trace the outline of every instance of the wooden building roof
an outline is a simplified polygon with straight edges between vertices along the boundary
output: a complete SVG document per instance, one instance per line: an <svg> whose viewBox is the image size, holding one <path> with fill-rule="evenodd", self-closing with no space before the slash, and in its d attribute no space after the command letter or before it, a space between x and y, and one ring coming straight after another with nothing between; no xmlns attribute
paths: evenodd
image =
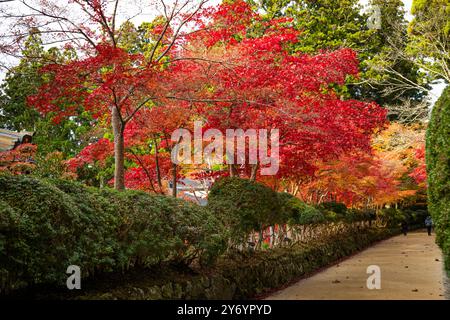
<svg viewBox="0 0 450 320"><path fill-rule="evenodd" d="M34 132L25 132L27 131L19 132L12 131L5 129L0 129L0 152L14 149L19 145L23 143L31 143L34 135Z"/></svg>

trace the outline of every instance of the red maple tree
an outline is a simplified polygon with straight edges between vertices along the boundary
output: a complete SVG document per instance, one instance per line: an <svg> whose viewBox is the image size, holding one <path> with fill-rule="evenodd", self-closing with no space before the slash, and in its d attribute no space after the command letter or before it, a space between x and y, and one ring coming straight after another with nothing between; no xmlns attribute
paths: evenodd
<svg viewBox="0 0 450 320"><path fill-rule="evenodd" d="M133 146L145 144L152 138L154 144L165 143L164 150L170 152L170 143L166 137L175 129L181 127L191 128L192 117L204 119L207 127L219 129L224 133L226 129L275 128L280 129L280 168L277 177L301 178L313 172L317 161L333 159L343 153L357 149L369 150L371 134L385 122L385 111L376 104L352 100L342 100L332 88L333 84L342 85L348 75L358 76L358 63L355 53L349 49L322 53L315 56L291 53L288 44L301 40L301 35L291 27L288 19L265 21L244 1L235 1L204 9L201 5L191 12L182 14L176 28L171 27L171 18L153 31L154 49L148 54L128 52L117 45L112 20L107 18L103 23L105 13L101 5L94 7L93 19L104 26L104 33L90 56L76 60L64 65L50 65L43 70L52 75L52 80L42 87L37 95L30 97L29 102L43 113L54 113L56 122L61 118L85 111L110 126L114 135L115 187L122 190L125 186L125 157L135 160L136 167L127 174L128 179L139 180L145 174L151 181L154 176L160 185L162 171L156 158L157 152L153 156L132 154ZM195 32L180 33L180 27L188 23L195 25ZM250 169L244 166L241 171L250 173L252 178L257 178L258 164ZM238 168L230 165L230 175L240 174ZM177 169L175 164L172 168L173 180L176 184ZM128 144L125 140L127 134L130 138Z"/></svg>

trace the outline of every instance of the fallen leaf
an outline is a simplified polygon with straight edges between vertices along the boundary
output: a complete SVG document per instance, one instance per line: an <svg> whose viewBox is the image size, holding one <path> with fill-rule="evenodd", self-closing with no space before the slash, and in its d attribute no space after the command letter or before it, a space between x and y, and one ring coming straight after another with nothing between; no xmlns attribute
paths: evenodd
<svg viewBox="0 0 450 320"><path fill-rule="evenodd" d="M333 284L342 283L338 280L333 280L335 281L332 281Z"/></svg>

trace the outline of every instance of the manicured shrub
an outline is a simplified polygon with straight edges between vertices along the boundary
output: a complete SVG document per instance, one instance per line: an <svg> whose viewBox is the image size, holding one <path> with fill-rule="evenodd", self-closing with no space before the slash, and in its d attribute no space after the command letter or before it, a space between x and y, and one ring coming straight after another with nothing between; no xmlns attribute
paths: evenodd
<svg viewBox="0 0 450 320"><path fill-rule="evenodd" d="M428 207L433 219L437 236L437 243L442 247L446 261L446 266L450 271L450 87L447 87L433 108L432 115L427 132L426 151L426 156L428 183Z"/></svg>
<svg viewBox="0 0 450 320"><path fill-rule="evenodd" d="M83 249L80 253L80 259L83 263L80 266L85 273L93 273L99 271L111 271L119 265L124 265L124 259L121 252L117 236L120 227L123 223L122 217L117 214L117 208L111 200L100 193L98 189L90 187L75 181L55 179L46 180L72 198L74 204L82 213L80 217L83 228L79 235L79 240Z"/></svg>
<svg viewBox="0 0 450 320"><path fill-rule="evenodd" d="M397 226L403 222L405 221L409 223L410 223L410 219L409 218L401 209L393 207L389 207L391 208L384 208L378 211L378 219L384 224L388 226L393 226L391 227Z"/></svg>
<svg viewBox="0 0 450 320"><path fill-rule="evenodd" d="M0 262L1 260L0 269L0 278L2 282L0 286L0 293L3 286L4 287L13 288L22 286L23 284L16 275L17 267L20 265L14 259L10 259L9 254L12 252L19 252L22 244L16 241L11 241L11 239L17 239L18 227L18 222L20 217L17 212L13 209L7 203L0 199Z"/></svg>
<svg viewBox="0 0 450 320"><path fill-rule="evenodd" d="M295 198L292 194L285 192L279 192L278 194L277 192L278 199L280 206L280 224L284 224L286 223L294 216L295 212L292 207L292 202L295 201L296 197Z"/></svg>
<svg viewBox="0 0 450 320"><path fill-rule="evenodd" d="M218 219L211 214L208 210L195 204L178 199L157 195L152 195L139 191L131 191L121 192L111 189L98 189L87 187L79 183L60 180L54 181L57 186L77 199L77 203L82 205L81 211L90 213L90 209L97 213L102 212L106 221L93 221L94 225L107 223L109 220L109 229L101 236L105 238L114 238L112 242L114 246L114 239L119 245L119 255L115 257L120 265L150 265L164 261L174 260L180 262L189 261L195 258L201 258L202 262L212 261L225 250L225 242L223 236L223 228Z"/></svg>
<svg viewBox="0 0 450 320"><path fill-rule="evenodd" d="M306 204L299 199L287 193L280 193L279 195L283 210L289 224L302 225L306 225L320 223L324 221L325 219L322 213L317 209L312 206Z"/></svg>
<svg viewBox="0 0 450 320"><path fill-rule="evenodd" d="M321 212L324 217L325 220L331 222L336 222L344 220L347 212L347 208L344 204L335 202L326 202L313 206Z"/></svg>
<svg viewBox="0 0 450 320"><path fill-rule="evenodd" d="M176 198L154 195L149 195L143 192L136 191L118 192L114 190L103 190L101 194L107 194L107 198L113 202L117 209L116 213L123 219L119 233L119 240L126 257L132 257L133 261L127 263L149 265L163 261L171 261L187 263L196 258L200 259L202 263L211 262L225 250L226 246L223 227L219 220L210 213L206 208Z"/></svg>
<svg viewBox="0 0 450 320"><path fill-rule="evenodd" d="M1 214L2 225L9 220L10 226L2 226L2 236L3 240L1 268L8 267L8 278L19 279L25 283L58 282L66 277L65 272L67 267L72 264L76 265L80 264L81 252L79 237L83 229L81 216L81 212L71 197L49 183L25 176L4 176L0 177L0 198L3 203Z"/></svg>
<svg viewBox="0 0 450 320"><path fill-rule="evenodd" d="M424 227L425 225L425 220L429 214L426 206L409 206L407 207L402 207L401 211L402 210L407 218L410 225L417 227Z"/></svg>
<svg viewBox="0 0 450 320"><path fill-rule="evenodd" d="M324 202L319 205L319 209L320 208L323 210L325 210L334 212L339 215L343 216L346 214L347 210L347 208L345 204L336 202Z"/></svg>
<svg viewBox="0 0 450 320"><path fill-rule="evenodd" d="M232 240L237 242L244 241L250 232L261 230L282 220L280 203L276 192L262 184L253 182L249 180L234 177L232 178L224 178L216 181L212 187L208 197L208 208L221 219L227 229Z"/></svg>
<svg viewBox="0 0 450 320"><path fill-rule="evenodd" d="M377 217L375 211L369 210L360 210L352 208L349 209L348 208L344 216L344 221L351 223L352 222L366 221L373 220Z"/></svg>
<svg viewBox="0 0 450 320"><path fill-rule="evenodd" d="M66 270L69 265L77 265L81 267L83 277L99 272L120 271L133 266L149 266L164 262L189 264L196 259L202 264L211 264L226 248L223 227L218 219L205 208L174 198L147 194L143 192L133 191L118 192L110 189L97 190L72 181L54 180L45 181L27 176L0 176L0 289L4 291L32 284L47 283L63 284L67 277Z"/></svg>

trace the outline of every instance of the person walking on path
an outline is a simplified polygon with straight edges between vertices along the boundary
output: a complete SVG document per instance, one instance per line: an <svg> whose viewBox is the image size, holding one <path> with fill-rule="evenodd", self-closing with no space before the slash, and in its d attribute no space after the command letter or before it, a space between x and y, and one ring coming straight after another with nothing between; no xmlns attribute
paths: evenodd
<svg viewBox="0 0 450 320"><path fill-rule="evenodd" d="M425 220L425 225L427 229L428 235L431 236L431 232L433 224L432 218L431 216L427 216L427 218Z"/></svg>
<svg viewBox="0 0 450 320"><path fill-rule="evenodd" d="M408 229L408 222L405 220L403 220L403 222L401 224L402 231L405 237L407 235L409 227Z"/></svg>

